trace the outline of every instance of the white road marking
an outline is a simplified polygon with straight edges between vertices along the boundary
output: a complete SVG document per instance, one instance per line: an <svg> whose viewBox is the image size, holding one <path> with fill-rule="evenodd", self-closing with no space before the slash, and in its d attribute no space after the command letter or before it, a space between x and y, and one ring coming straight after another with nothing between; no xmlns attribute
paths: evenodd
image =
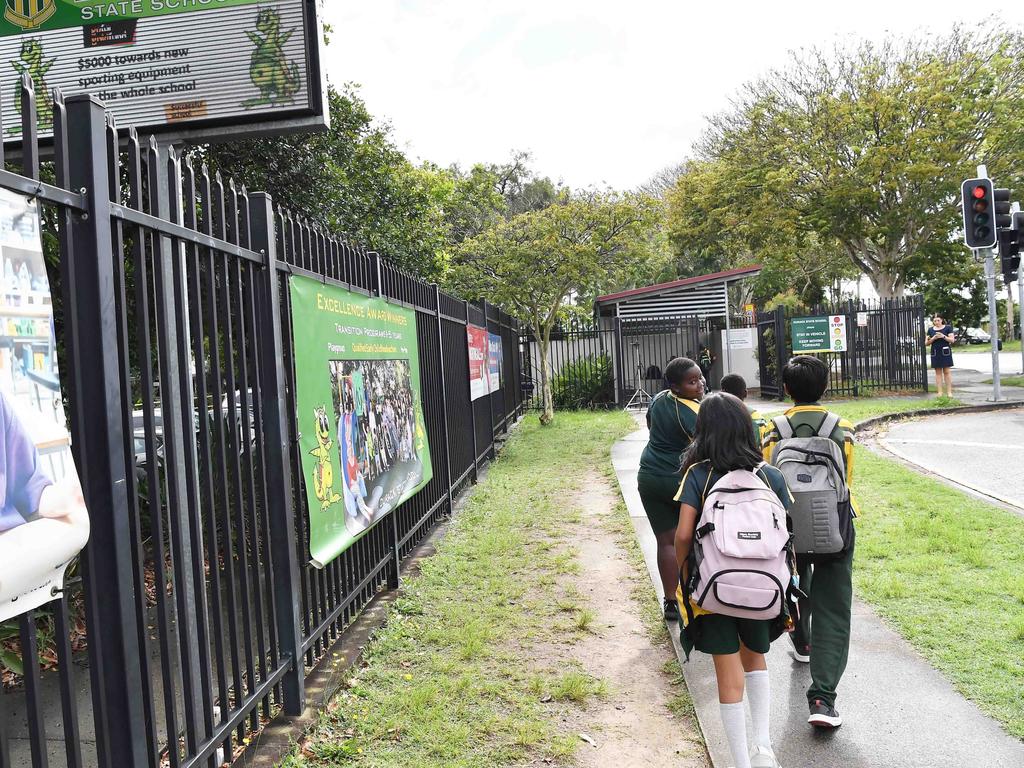
<svg viewBox="0 0 1024 768"><path fill-rule="evenodd" d="M885 441L890 442L909 444L932 445L945 445L959 447L968 447L1003 450L1009 449L1014 450L1024 451L1024 445L1012 445L974 442L954 440L922 439L906 438L888 436Z"/></svg>

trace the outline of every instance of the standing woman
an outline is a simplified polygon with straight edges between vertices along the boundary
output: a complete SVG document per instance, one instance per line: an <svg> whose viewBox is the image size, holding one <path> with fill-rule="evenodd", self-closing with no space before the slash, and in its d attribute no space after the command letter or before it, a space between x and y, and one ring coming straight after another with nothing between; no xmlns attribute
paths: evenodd
<svg viewBox="0 0 1024 768"><path fill-rule="evenodd" d="M658 567L664 590L664 615L667 620L678 620L678 605L675 597L678 584L678 568L675 554L674 541L680 506L674 499L679 487L682 456L693 440L700 400L705 392L700 367L692 359L681 357L669 361L664 373L669 388L658 393L649 406L646 417L650 437L641 457L638 478L638 488L644 508L656 537Z"/></svg>
<svg viewBox="0 0 1024 768"><path fill-rule="evenodd" d="M943 396L943 381L946 386L946 396L952 397L952 385L951 370L953 366L952 350L951 346L955 339L952 327L948 325L941 315L935 314L932 319L933 327L928 329L926 343L931 349L931 363L935 372L938 398Z"/></svg>

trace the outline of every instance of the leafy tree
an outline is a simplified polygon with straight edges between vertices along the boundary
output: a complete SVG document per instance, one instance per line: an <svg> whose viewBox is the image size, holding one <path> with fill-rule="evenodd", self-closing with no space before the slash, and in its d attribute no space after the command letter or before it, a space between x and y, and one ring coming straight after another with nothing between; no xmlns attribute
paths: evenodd
<svg viewBox="0 0 1024 768"><path fill-rule="evenodd" d="M970 258L965 256L960 242L948 242L932 244L922 250L908 266L907 274L908 286L923 296L926 314L940 314L962 334L965 328L980 326L983 317L987 316L987 298L983 267Z"/></svg>
<svg viewBox="0 0 1024 768"><path fill-rule="evenodd" d="M959 225L959 184L982 161L1000 182L1018 182L1020 170L1013 170L1012 159L1023 144L1024 128L1017 106L1024 95L1020 36L997 29L971 32L957 29L945 37L907 40L890 38L878 46L868 43L829 54L816 50L794 57L791 65L743 88L732 110L713 119L699 150L704 174L722 194L716 198L705 195L702 209L681 209L685 226L674 225L674 232L702 231L696 216L702 213L727 224L753 212L757 215L738 235L754 253L774 237L813 233L822 243L835 241L853 265L869 277L883 298L903 293L915 255L930 244L946 242ZM703 252L719 256L726 246L705 243Z"/></svg>
<svg viewBox="0 0 1024 768"><path fill-rule="evenodd" d="M523 212L460 244L450 274L451 285L464 295L483 298L500 306L529 326L539 346L541 365L542 425L554 419L549 358L550 336L570 296L582 294L589 295L621 278L636 260L645 257L646 233L655 223L659 210L646 198L608 193L591 193L536 211Z"/></svg>
<svg viewBox="0 0 1024 768"><path fill-rule="evenodd" d="M390 126L377 124L352 85L339 90L329 90L330 130L322 133L234 141L191 148L192 158L252 189L270 190L276 202L384 254L404 268L426 279L436 279L444 270L443 255L448 234L442 206L455 184L449 173L428 167L413 167L393 141Z"/></svg>

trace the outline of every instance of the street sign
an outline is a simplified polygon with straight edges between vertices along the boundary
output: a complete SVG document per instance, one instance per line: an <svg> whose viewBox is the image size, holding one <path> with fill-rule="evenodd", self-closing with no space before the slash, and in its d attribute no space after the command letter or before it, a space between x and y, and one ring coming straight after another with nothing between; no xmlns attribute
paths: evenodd
<svg viewBox="0 0 1024 768"><path fill-rule="evenodd" d="M319 51L322 34L314 0L218 0L214 2L171 0L77 0L73 3L44 0L8 0L0 25L0 92L4 141L20 141L20 81L23 74L31 78L38 96L41 136L50 134L53 119L49 93L58 86L64 94L91 93L100 98L121 124L136 126L142 133L160 132L194 139L224 136L226 127L232 126L231 136L316 128L326 124Z"/></svg>
<svg viewBox="0 0 1024 768"><path fill-rule="evenodd" d="M791 333L793 354L809 354L831 352L838 353L848 351L847 340L846 318L842 315L801 317L791 319Z"/></svg>

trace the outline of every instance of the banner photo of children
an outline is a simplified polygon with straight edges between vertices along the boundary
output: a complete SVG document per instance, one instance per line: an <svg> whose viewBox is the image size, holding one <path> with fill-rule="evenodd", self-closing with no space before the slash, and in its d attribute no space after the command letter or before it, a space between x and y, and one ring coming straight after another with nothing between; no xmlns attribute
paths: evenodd
<svg viewBox="0 0 1024 768"><path fill-rule="evenodd" d="M290 278L302 473L308 506L310 562L321 569L348 548L357 538L432 480L432 467L422 405L415 315L413 311L303 277Z"/></svg>
<svg viewBox="0 0 1024 768"><path fill-rule="evenodd" d="M502 340L500 335L492 333L488 333L488 371L489 393L497 393L502 387L503 383L502 379L503 363Z"/></svg>
<svg viewBox="0 0 1024 768"><path fill-rule="evenodd" d="M467 343L469 366L470 390L471 401L489 395L490 389L487 369L488 361L488 333L486 329L470 324L467 328Z"/></svg>
<svg viewBox="0 0 1024 768"><path fill-rule="evenodd" d="M58 369L52 303L41 241L39 210L34 200L0 189L0 401L0 623L58 598L62 589L66 570L88 541L89 519L72 456Z"/></svg>

